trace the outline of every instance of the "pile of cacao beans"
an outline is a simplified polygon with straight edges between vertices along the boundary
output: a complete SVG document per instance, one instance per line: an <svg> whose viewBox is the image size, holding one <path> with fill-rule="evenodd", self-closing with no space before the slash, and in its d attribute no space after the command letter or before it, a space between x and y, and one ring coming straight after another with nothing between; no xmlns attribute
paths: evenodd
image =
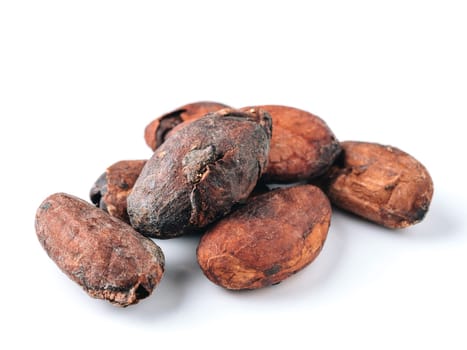
<svg viewBox="0 0 467 350"><path fill-rule="evenodd" d="M91 188L90 203L69 194L57 193L46 198L38 208L35 221L36 233L45 251L64 273L83 288L90 296L107 300L116 305L125 307L149 296L164 274L164 254L153 239L170 239L184 235L199 235L200 241L196 252L199 266L209 280L224 288L236 290L261 288L278 283L310 264L322 250L331 221L332 205L389 229L400 229L420 222L427 212L433 195L433 183L425 167L413 157L397 148L373 143L353 141L340 142L322 119L306 111L291 107L274 105L253 106L236 109L216 102L197 102L183 106L152 121L145 129L145 141L154 152L149 160L123 160L108 167Z"/></svg>

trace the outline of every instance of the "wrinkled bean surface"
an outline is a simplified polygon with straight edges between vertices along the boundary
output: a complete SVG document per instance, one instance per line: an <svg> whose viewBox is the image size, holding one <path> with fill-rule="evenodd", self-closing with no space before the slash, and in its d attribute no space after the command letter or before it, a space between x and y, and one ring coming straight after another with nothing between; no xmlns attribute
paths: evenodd
<svg viewBox="0 0 467 350"><path fill-rule="evenodd" d="M203 227L229 212L233 205L245 200L252 191L266 167L271 133L271 118L265 111L257 110L248 113L225 109L219 112L210 114L191 123L166 140L155 152L144 168L128 198L128 211L131 223L138 231L148 236L162 238L169 238L181 235Z"/></svg>
<svg viewBox="0 0 467 350"><path fill-rule="evenodd" d="M175 128L181 123L196 120L209 113L217 111L224 108L230 108L227 105L215 102L205 101L201 101L199 102L191 103L180 107L173 111L163 115L155 119L145 128L145 140L148 146L153 150L160 146L164 142L171 130Z"/></svg>
<svg viewBox="0 0 467 350"><path fill-rule="evenodd" d="M49 256L67 276L80 285L90 296L107 300L119 306L127 306L133 304L150 295L162 277L164 269L164 255L158 246L149 239L144 237L122 221L111 216L102 210L76 197L62 193L57 193L46 198L37 210L35 224L38 239Z"/></svg>
<svg viewBox="0 0 467 350"><path fill-rule="evenodd" d="M324 178L324 188L333 204L376 223L391 228L403 228L420 222L425 216L429 208L433 193L433 182L428 172L423 165L410 155L394 147L365 142L346 141L342 143L343 152L338 161Z"/></svg>
<svg viewBox="0 0 467 350"><path fill-rule="evenodd" d="M205 275L213 282L227 289L254 289L278 283L303 268L314 260L321 250L325 241L330 223L331 211L329 201L320 189L310 184L278 189L250 198L246 204L219 221L202 236L197 251L198 262Z"/></svg>
<svg viewBox="0 0 467 350"><path fill-rule="evenodd" d="M96 206L106 211L111 215L129 224L129 218L127 212L127 198L133 187L147 160L124 160L116 163L107 168L105 172L97 179L90 191L90 199Z"/></svg>
<svg viewBox="0 0 467 350"><path fill-rule="evenodd" d="M264 180L268 182L294 182L315 177L324 173L331 165L341 150L338 141L331 130L322 119L308 112L292 107L276 105L263 105L253 107L263 109L270 113L273 123L273 131L270 149L268 166L264 175ZM246 107L241 110L247 110L252 107Z"/></svg>

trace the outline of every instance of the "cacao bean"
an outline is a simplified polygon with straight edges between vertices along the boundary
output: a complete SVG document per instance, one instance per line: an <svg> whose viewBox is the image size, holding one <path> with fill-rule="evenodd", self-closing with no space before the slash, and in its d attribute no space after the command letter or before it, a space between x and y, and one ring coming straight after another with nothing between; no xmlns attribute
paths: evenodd
<svg viewBox="0 0 467 350"><path fill-rule="evenodd" d="M182 122L195 120L211 112L215 112L221 109L230 107L221 103L205 101L191 103L180 107L173 111L163 115L157 118L145 127L145 140L148 146L153 150L154 150L162 144L171 130Z"/></svg>
<svg viewBox="0 0 467 350"><path fill-rule="evenodd" d="M90 190L90 199L96 206L107 212L111 215L129 224L129 218L127 212L127 196L131 191L137 178L146 162L146 160L124 160L115 163L106 169L106 172L101 175Z"/></svg>
<svg viewBox="0 0 467 350"><path fill-rule="evenodd" d="M334 205L388 228L403 228L420 222L425 216L429 208L433 193L433 182L426 168L418 161L408 154L394 147L366 142L347 141L341 143L343 151L337 162L325 176L320 180L325 191Z"/></svg>
<svg viewBox="0 0 467 350"><path fill-rule="evenodd" d="M162 277L164 269L164 255L158 246L148 238L142 236L128 225L86 202L76 197L61 192L50 196L44 200L38 209L36 215L35 226L38 239L49 256L68 277L77 283L92 297L107 300L112 303L123 307L133 304L150 295Z"/></svg>
<svg viewBox="0 0 467 350"><path fill-rule="evenodd" d="M267 163L271 133L271 120L269 114L260 110L253 110L249 113L225 109L192 122L169 138L158 148L147 162L128 197L128 212L132 226L145 235L160 238L169 238L181 235L203 227L229 212L233 205L245 200L253 190Z"/></svg>
<svg viewBox="0 0 467 350"><path fill-rule="evenodd" d="M214 283L228 289L255 289L278 283L311 263L320 252L326 239L331 217L331 208L328 200L320 188L310 185L301 185L296 187L281 188L250 198L246 204L217 222L202 236L197 251L198 262L205 275Z"/></svg>
<svg viewBox="0 0 467 350"><path fill-rule="evenodd" d="M260 105L252 108L259 108L268 112L271 116L273 124L273 132L271 140L268 166L263 177L266 182L295 182L316 177L328 170L340 152L340 146L338 141L331 130L323 120L317 116L303 110L291 107L278 105ZM240 110L247 110L253 107L245 107Z"/></svg>

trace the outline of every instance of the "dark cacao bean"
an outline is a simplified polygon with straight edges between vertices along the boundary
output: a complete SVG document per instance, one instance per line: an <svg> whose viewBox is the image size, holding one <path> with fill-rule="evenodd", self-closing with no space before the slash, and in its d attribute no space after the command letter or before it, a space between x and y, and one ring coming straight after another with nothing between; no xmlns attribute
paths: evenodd
<svg viewBox="0 0 467 350"><path fill-rule="evenodd" d="M162 277L164 268L164 255L158 246L148 238L142 236L128 225L80 199L64 193L57 193L46 198L37 210L35 224L36 232L40 242L49 256L67 276L80 285L90 296L107 300L112 303L123 307L133 304L150 295Z"/></svg>
<svg viewBox="0 0 467 350"><path fill-rule="evenodd" d="M173 111L158 117L145 127L145 140L148 146L153 150L160 146L170 131L179 124L183 122L195 120L211 112L215 112L224 108L229 108L229 106L215 102L202 101L200 102L191 103L180 107Z"/></svg>
<svg viewBox="0 0 467 350"><path fill-rule="evenodd" d="M346 141L341 143L343 151L337 162L320 181L325 191L334 205L388 228L403 228L418 223L423 219L429 208L433 193L433 182L426 168L412 156L394 147L365 142Z"/></svg>
<svg viewBox="0 0 467 350"><path fill-rule="evenodd" d="M158 148L143 169L128 199L128 212L132 226L145 235L161 238L169 238L181 235L203 227L229 212L233 205L245 200L253 190L267 163L271 133L271 120L269 114L260 110L253 110L249 113L225 109L194 121L171 136Z"/></svg>
<svg viewBox="0 0 467 350"><path fill-rule="evenodd" d="M115 163L106 169L106 172L101 175L90 190L90 199L96 206L104 210L114 217L118 218L129 224L129 218L127 212L127 197L131 190L147 160L125 160Z"/></svg>
<svg viewBox="0 0 467 350"><path fill-rule="evenodd" d="M205 275L214 283L228 289L255 289L278 283L311 263L320 252L326 239L331 217L331 209L329 201L319 188L311 185L301 185L293 187L278 189L250 198L246 204L217 222L202 236L197 251L198 262Z"/></svg>

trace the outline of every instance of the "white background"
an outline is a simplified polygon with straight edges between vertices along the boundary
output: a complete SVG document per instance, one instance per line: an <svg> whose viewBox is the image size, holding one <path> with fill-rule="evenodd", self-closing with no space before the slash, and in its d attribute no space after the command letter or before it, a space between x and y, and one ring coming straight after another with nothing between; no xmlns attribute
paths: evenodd
<svg viewBox="0 0 467 350"><path fill-rule="evenodd" d="M155 2L129 1L0 1L0 41L1 243L1 348L61 348L100 349L234 348L238 349L282 347L360 349L466 349L467 265L465 162L465 119L467 115L467 14L462 1L372 1L274 2L167 1ZM302 108L323 117L340 140L365 140L394 145L412 154L428 168L435 183L435 194L427 218L415 227L397 231L387 230L336 211L325 247L314 264L277 286L250 292L228 292L206 280L199 269L195 259L196 236L157 242L163 248L167 261L165 277L150 298L124 310L91 298L65 276L44 253L34 232L34 214L43 198L60 190L87 199L89 188L106 167L121 159L145 159L152 154L143 141L143 129L152 119L183 104L200 100L212 100L238 107L257 104L282 104Z"/></svg>

